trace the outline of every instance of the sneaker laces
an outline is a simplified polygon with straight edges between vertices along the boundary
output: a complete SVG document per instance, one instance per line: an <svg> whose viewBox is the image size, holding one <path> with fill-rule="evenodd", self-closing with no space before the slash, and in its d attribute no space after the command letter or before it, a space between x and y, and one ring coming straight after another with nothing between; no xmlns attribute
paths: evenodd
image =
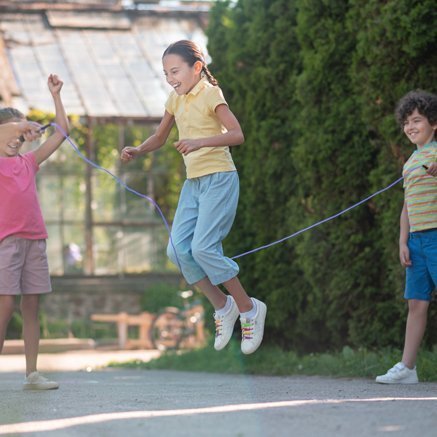
<svg viewBox="0 0 437 437"><path fill-rule="evenodd" d="M222 315L221 317L216 315L214 315L215 321L215 327L216 331L215 336L218 337L222 335L223 321L224 317Z"/></svg>
<svg viewBox="0 0 437 437"><path fill-rule="evenodd" d="M245 340L249 340L253 339L253 333L254 329L255 321L254 319L245 319L244 323L242 320L241 324L242 334L242 339Z"/></svg>

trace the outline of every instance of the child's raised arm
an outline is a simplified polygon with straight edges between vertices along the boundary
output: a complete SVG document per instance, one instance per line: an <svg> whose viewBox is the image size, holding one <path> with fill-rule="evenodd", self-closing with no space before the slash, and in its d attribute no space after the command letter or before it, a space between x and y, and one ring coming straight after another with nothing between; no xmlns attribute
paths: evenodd
<svg viewBox="0 0 437 437"><path fill-rule="evenodd" d="M60 92L64 83L55 75L51 74L48 79L48 86L53 98L55 109L55 121L68 135L69 131L69 124L61 98ZM34 152L37 163L39 164L46 160L51 155L54 153L64 140L64 135L56 129L52 135Z"/></svg>

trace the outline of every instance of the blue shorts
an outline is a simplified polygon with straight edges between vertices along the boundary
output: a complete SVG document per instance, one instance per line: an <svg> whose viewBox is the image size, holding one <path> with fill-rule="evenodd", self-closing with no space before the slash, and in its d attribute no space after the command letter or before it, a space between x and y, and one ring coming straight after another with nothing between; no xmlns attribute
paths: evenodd
<svg viewBox="0 0 437 437"><path fill-rule="evenodd" d="M412 265L406 269L406 284L404 296L407 299L415 299L419 300L430 301L432 297L432 293L437 286L437 227L429 230L421 231L410 233L408 243Z"/></svg>

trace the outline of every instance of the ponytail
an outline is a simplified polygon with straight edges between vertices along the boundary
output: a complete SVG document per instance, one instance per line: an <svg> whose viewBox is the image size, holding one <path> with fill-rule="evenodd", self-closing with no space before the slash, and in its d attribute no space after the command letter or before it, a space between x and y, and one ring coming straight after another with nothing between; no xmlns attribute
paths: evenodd
<svg viewBox="0 0 437 437"><path fill-rule="evenodd" d="M211 73L205 63L202 68L202 73L206 76L208 80L213 86L217 86L218 85L218 81L215 78Z"/></svg>

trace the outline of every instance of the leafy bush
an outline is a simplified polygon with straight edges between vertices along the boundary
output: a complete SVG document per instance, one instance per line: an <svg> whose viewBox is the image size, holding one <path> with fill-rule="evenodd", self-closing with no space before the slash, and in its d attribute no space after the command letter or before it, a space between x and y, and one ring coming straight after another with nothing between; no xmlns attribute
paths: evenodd
<svg viewBox="0 0 437 437"><path fill-rule="evenodd" d="M152 313L157 313L161 311L166 307L172 306L180 308L184 307L183 306L183 301L177 290L173 284L160 283L148 287L142 296L140 301L141 309L144 311L148 311Z"/></svg>
<svg viewBox="0 0 437 437"><path fill-rule="evenodd" d="M402 137L393 115L395 103L408 90L418 88L434 90L436 55L434 47L437 32L432 24L435 8L432 1L325 0L239 0L236 4L218 1L210 16L208 49L213 59L211 68L242 125L246 140L244 145L231 149L240 174L241 192L239 208L233 229L226 243L226 253L232 256L291 234L348 207L399 178L403 163L414 150ZM265 340L301 351L341 350L345 347L402 347L407 309L403 300L404 272L398 262L398 233L403 194L400 184L331 222L324 224L285 243L239 259L242 282L250 294L265 300L269 307ZM424 344L429 347L435 342L436 309L432 305Z"/></svg>

